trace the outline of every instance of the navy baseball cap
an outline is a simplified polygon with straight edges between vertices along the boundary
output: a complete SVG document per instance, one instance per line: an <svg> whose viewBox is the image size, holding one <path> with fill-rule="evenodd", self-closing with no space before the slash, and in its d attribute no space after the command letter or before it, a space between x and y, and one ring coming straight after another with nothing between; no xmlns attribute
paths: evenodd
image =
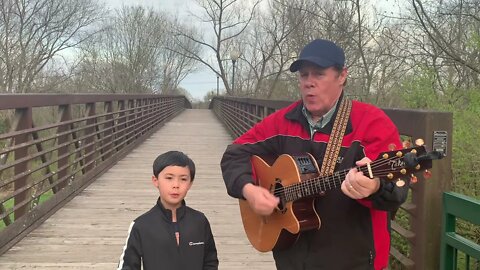
<svg viewBox="0 0 480 270"><path fill-rule="evenodd" d="M316 39L311 42L305 46L302 50L298 59L291 64L289 68L291 72L295 72L299 70L304 62L309 62L317 65L321 67L326 68L333 66L343 67L345 63L345 55L343 49L338 46L333 42L328 40L320 39Z"/></svg>

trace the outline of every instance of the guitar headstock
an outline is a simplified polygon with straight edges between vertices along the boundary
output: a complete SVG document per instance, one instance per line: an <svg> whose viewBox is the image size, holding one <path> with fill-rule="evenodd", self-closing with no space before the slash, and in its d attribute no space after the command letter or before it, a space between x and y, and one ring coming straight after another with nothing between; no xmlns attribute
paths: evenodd
<svg viewBox="0 0 480 270"><path fill-rule="evenodd" d="M373 176L376 177L382 178L388 181L393 181L399 179L395 185L402 186L406 183L399 178L411 177L411 182L415 183L417 178L416 178L415 174L422 172L429 174L428 169L432 168L432 160L439 159L443 157L441 153L435 151L429 152L426 151L425 146L421 145L412 147L399 150L395 150L381 153L370 165Z"/></svg>

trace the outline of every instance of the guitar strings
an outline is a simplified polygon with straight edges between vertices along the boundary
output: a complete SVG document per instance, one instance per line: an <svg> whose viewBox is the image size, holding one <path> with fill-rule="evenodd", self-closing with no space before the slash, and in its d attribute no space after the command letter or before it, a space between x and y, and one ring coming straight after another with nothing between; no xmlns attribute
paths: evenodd
<svg viewBox="0 0 480 270"><path fill-rule="evenodd" d="M346 169L327 176L321 176L308 179L302 182L292 184L287 186L283 186L275 190L273 194L278 197L284 197L289 201L306 196L310 196L335 188L343 182L345 177L350 169ZM384 177L393 171L387 168L382 170L375 170L390 163L393 160L401 159L398 157L394 156L387 159L382 159L374 161L370 164L372 171L375 171L375 177ZM368 176L368 167L365 165L354 167L359 171L361 171ZM338 178L336 182L334 178ZM304 196L303 192L307 193ZM404 166L400 167L404 169Z"/></svg>

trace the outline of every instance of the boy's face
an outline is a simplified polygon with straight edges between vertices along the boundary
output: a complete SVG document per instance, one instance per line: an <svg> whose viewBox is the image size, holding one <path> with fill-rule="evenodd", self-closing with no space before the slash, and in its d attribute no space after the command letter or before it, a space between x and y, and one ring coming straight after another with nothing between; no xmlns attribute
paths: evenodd
<svg viewBox="0 0 480 270"><path fill-rule="evenodd" d="M181 202L185 197L192 184L190 175L190 171L188 167L172 166L167 166L159 173L158 178L152 175L152 181L155 187L159 190L161 201L164 207L171 210L176 209L181 206Z"/></svg>

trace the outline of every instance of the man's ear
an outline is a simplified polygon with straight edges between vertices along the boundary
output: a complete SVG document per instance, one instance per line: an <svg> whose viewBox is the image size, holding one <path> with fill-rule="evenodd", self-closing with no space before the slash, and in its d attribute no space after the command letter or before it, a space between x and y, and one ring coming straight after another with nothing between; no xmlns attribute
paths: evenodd
<svg viewBox="0 0 480 270"><path fill-rule="evenodd" d="M347 79L348 71L346 67L344 67L340 73L339 76L341 80L341 84L344 85Z"/></svg>

